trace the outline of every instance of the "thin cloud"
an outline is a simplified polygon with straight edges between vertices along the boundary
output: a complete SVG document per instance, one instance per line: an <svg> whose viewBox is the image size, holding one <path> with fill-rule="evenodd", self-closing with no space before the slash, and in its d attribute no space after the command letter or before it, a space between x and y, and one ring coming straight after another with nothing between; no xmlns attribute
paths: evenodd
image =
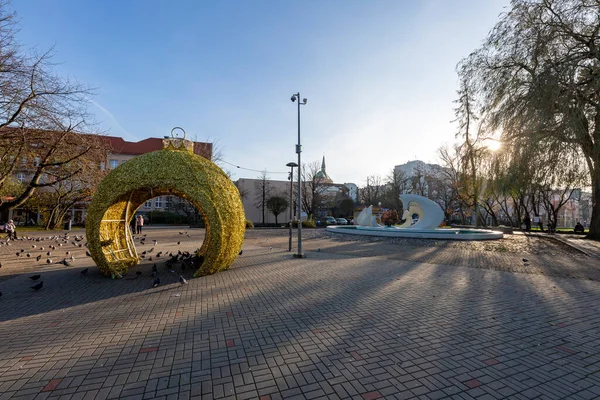
<svg viewBox="0 0 600 400"><path fill-rule="evenodd" d="M120 124L112 113L107 109L97 102L93 100L90 100L90 102L103 112L103 113L109 117L112 122L124 135L127 140L133 141L137 140L135 136L129 132Z"/></svg>

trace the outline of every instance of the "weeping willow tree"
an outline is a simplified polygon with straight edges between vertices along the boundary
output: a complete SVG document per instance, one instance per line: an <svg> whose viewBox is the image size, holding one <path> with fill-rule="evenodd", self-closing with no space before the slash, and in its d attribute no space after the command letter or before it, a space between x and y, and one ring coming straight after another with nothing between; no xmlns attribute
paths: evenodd
<svg viewBox="0 0 600 400"><path fill-rule="evenodd" d="M552 152L549 157L559 169L567 164L580 163L587 169L589 182L592 188L593 208L589 237L600 241L600 0L512 0L510 11L502 15L481 46L459 64L459 74L472 85L479 108L485 116L485 122L489 131L500 131L504 142L526 143L536 149L541 142L544 148ZM574 153L566 154L564 149L571 149Z"/></svg>

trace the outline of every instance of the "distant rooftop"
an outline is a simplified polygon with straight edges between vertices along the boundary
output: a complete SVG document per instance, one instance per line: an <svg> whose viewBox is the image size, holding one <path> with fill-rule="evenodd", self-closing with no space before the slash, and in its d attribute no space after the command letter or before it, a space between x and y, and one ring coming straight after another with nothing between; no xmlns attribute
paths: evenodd
<svg viewBox="0 0 600 400"><path fill-rule="evenodd" d="M138 155L162 149L163 147L163 138L149 138L136 142L129 142L120 137L108 136L104 136L103 138L108 141L109 150L114 154ZM210 160L212 157L212 143L200 142L194 142L194 153L204 157Z"/></svg>

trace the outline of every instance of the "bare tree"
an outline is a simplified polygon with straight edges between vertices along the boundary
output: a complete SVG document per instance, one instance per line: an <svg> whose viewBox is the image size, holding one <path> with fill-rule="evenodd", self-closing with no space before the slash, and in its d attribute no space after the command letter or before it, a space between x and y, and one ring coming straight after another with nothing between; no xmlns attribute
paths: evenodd
<svg viewBox="0 0 600 400"><path fill-rule="evenodd" d="M258 182L255 183L256 194L254 206L261 209L262 217L262 224L266 223L265 222L265 211L267 206L267 202L271 195L272 189L270 183L268 174L265 169L258 177Z"/></svg>
<svg viewBox="0 0 600 400"><path fill-rule="evenodd" d="M382 183L381 177L378 175L372 175L367 177L366 181L366 185L361 191L361 200L364 204L368 206L373 205L377 205L381 201Z"/></svg>
<svg viewBox="0 0 600 400"><path fill-rule="evenodd" d="M399 211L399 215L402 215L402 203L400 200L400 195L407 192L409 184L409 179L404 171L399 169L393 168L386 178L385 189L382 199L386 207L395 209L395 210Z"/></svg>
<svg viewBox="0 0 600 400"><path fill-rule="evenodd" d="M462 223L466 223L466 213L468 205L468 197L464 191L465 184L463 181L461 146L457 145L450 148L446 146L441 147L438 152L442 168L440 172L441 178L448 186L449 198L444 208L447 216L459 214Z"/></svg>
<svg viewBox="0 0 600 400"><path fill-rule="evenodd" d="M304 164L302 170L302 209L310 216L315 216L318 212L319 208L321 208L325 200L325 192L328 186L324 178L317 173L321 170L321 166L318 161L313 161L308 164Z"/></svg>
<svg viewBox="0 0 600 400"><path fill-rule="evenodd" d="M46 187L42 190L36 191L24 205L43 210L46 229L52 229L60 227L65 217L76 204L84 202L89 202L96 191L98 185L108 171L100 171L100 164L92 160L81 158L67 165L62 165L60 169L65 169L78 170L79 172L66 180L58 180L52 185ZM70 171L61 171L67 173Z"/></svg>
<svg viewBox="0 0 600 400"><path fill-rule="evenodd" d="M461 138L463 141L460 147L461 160L461 172L463 183L461 187L461 191L465 196L464 200L473 208L474 212L473 219L476 226L480 224L479 200L483 181L479 168L485 154L485 148L480 144L482 124L475 112L474 100L474 93L469 76L463 76L460 83L460 87L458 91L459 98L454 102L458 104L455 110L456 122L458 122L458 130L456 137Z"/></svg>
<svg viewBox="0 0 600 400"><path fill-rule="evenodd" d="M16 41L15 34L17 27L15 21L15 14L9 12L6 2L0 2L0 189L7 185L20 166L22 160L37 160L34 172L23 176L23 190L13 194L13 199L0 203L0 212L23 205L38 188L69 179L81 171L61 168L79 158L87 155L96 148L99 142L87 136L79 138L79 132L84 132L90 128L90 118L87 112L87 100L91 90L77 83L57 76L51 72L52 49L42 54L26 53ZM49 174L52 179L46 179Z"/></svg>
<svg viewBox="0 0 600 400"><path fill-rule="evenodd" d="M588 237L600 240L600 55L600 24L598 0L512 0L510 11L504 14L485 40L482 46L461 62L459 70L462 76L468 76L474 84L481 108L486 111L486 120L491 128L501 130L504 142L522 138L534 143L541 141L560 142L578 149L587 166L593 193L593 211ZM561 160L561 154L554 154L555 160Z"/></svg>

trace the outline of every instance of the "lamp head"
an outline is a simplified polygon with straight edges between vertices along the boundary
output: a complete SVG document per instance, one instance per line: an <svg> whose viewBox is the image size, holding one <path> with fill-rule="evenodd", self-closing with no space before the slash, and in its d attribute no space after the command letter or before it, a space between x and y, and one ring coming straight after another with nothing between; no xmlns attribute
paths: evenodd
<svg viewBox="0 0 600 400"><path fill-rule="evenodd" d="M292 94L291 101L294 102L295 102L297 98L295 94L293 96Z"/></svg>
<svg viewBox="0 0 600 400"><path fill-rule="evenodd" d="M303 100L303 104L307 104L307 100L305 97Z"/></svg>
<svg viewBox="0 0 600 400"><path fill-rule="evenodd" d="M288 167L297 167L298 165L298 164L294 162L290 162L285 165Z"/></svg>

